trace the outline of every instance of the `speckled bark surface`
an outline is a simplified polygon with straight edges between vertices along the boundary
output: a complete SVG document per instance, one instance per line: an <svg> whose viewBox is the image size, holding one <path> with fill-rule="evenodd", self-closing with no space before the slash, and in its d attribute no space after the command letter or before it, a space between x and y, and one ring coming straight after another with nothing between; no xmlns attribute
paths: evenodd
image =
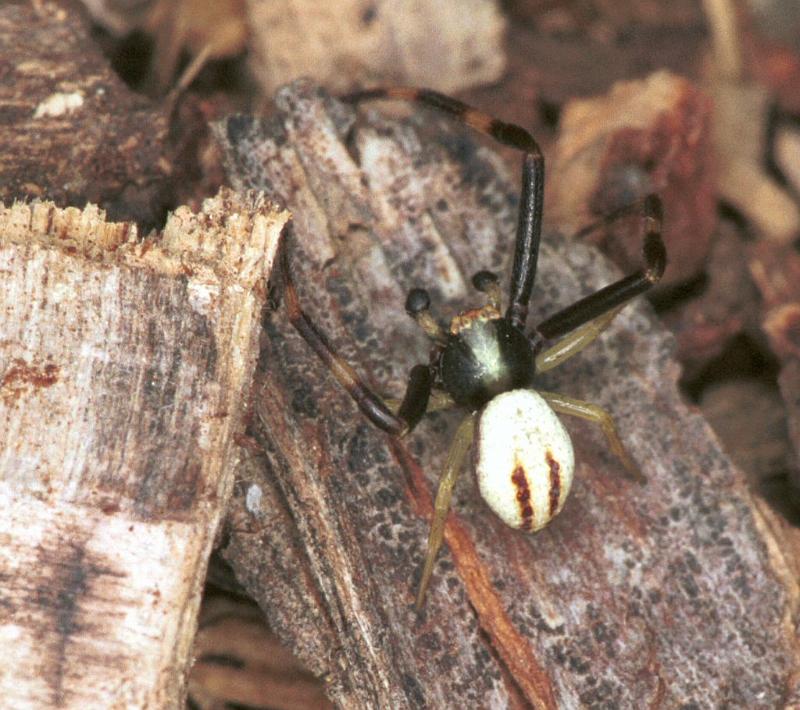
<svg viewBox="0 0 800 710"><path fill-rule="evenodd" d="M261 604L274 627L312 670L325 677L331 697L342 707L722 707L774 708L795 692L797 589L776 551L778 546L755 511L741 475L731 466L703 419L684 405L677 390L673 343L642 303L627 308L602 340L542 380L541 387L597 402L611 410L630 450L650 481L645 487L627 481L597 429L568 419L577 457L575 485L562 513L546 530L532 536L509 530L482 504L470 475L461 480L423 614L412 610L434 484L459 417L456 413L431 414L408 440L398 443L372 428L288 324L282 308L268 314L254 401L253 434L264 450L241 470L224 551L240 579ZM406 290L414 286L430 287L437 313L444 315L481 301L468 287L470 274L487 267L508 275L518 187L499 175L492 154L429 114L411 120L424 130L386 121L370 108L355 114L301 83L277 96L282 115L270 122L235 116L217 127L234 186L263 188L294 211L293 266L306 310L377 390L398 397L410 366L427 358L427 342L401 310ZM550 233L544 240L530 323L611 280L617 272L596 252Z"/></svg>

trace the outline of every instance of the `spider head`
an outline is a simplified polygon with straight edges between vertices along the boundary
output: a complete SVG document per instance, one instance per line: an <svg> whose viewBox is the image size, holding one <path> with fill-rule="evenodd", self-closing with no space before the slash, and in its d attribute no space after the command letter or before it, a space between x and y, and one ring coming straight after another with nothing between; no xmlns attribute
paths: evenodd
<svg viewBox="0 0 800 710"><path fill-rule="evenodd" d="M442 387L456 403L478 409L500 393L530 385L534 375L535 363L534 346L519 328L500 313L501 294L497 276L491 272L480 271L472 278L473 285L488 296L488 303L481 307L464 311L452 318L449 331L444 331L429 313L430 301L428 293L421 289L412 289L406 301L406 310L439 346L437 361L438 377Z"/></svg>
<svg viewBox="0 0 800 710"><path fill-rule="evenodd" d="M530 385L534 372L534 357L530 343L523 333L502 316L494 303L481 308L463 312L452 319L446 342L439 361L439 374L443 387L456 402L478 408L500 393Z"/></svg>

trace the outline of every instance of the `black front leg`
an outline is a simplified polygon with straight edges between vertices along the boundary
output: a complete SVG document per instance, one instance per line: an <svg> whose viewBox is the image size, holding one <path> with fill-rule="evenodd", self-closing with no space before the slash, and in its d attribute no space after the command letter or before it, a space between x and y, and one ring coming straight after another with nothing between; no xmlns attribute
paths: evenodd
<svg viewBox="0 0 800 710"><path fill-rule="evenodd" d="M563 335L647 291L660 280L666 267L667 259L666 250L661 236L662 222L661 200L655 195L651 194L643 202L644 241L643 248L644 268L609 285L554 314L539 324L535 329L535 334L547 339Z"/></svg>
<svg viewBox="0 0 800 710"><path fill-rule="evenodd" d="M432 90L406 87L365 89L342 97L343 101L354 103L378 99L391 99L418 102L438 110L503 144L523 152L522 181L512 274L510 288L510 302L505 316L519 329L523 330L528 312L528 306L536 272L541 234L543 207L544 175L544 158L537 142L529 132L520 126L496 119L453 98Z"/></svg>
<svg viewBox="0 0 800 710"><path fill-rule="evenodd" d="M522 184L514 257L510 287L510 302L505 316L519 329L524 329L537 267L543 211L544 173L544 159L534 141L536 151L525 155L523 159Z"/></svg>
<svg viewBox="0 0 800 710"><path fill-rule="evenodd" d="M431 366L419 365L412 368L406 393L398 414L394 414L380 396L367 386L350 365L337 354L327 339L302 310L290 270L287 239L290 233L288 228L284 234L284 240L280 250L280 261L287 309L290 322L353 399L363 414L376 426L386 432L396 436L403 436L413 429L425 413L433 382L433 370Z"/></svg>

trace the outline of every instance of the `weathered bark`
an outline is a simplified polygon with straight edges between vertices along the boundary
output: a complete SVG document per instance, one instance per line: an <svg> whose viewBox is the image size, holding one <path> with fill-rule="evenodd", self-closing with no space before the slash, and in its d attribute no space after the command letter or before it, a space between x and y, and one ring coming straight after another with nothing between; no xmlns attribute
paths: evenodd
<svg viewBox="0 0 800 710"><path fill-rule="evenodd" d="M175 179L174 168L165 157L168 125L166 109L155 107L145 98L130 91L113 71L92 38L89 25L79 5L71 0L43 0L39 2L0 2L0 201L10 205L15 199L41 198L62 205L98 204L115 220L130 220L149 225L162 222L173 195L170 179Z"/></svg>
<svg viewBox="0 0 800 710"><path fill-rule="evenodd" d="M626 309L602 340L542 380L540 386L600 403L614 414L626 444L648 478L645 487L628 482L597 429L570 420L578 458L575 489L558 519L535 537L506 528L482 503L469 476L461 481L424 611L417 617L412 606L431 512L431 491L459 416L453 412L432 415L405 441L395 441L372 428L287 322L283 309L268 317L254 395L254 433L265 452L251 456L239 473L224 553L269 620L310 669L326 678L330 695L341 707L721 707L773 708L798 693L793 674L799 665L795 623L799 590L788 557L703 419L684 405L676 385L679 368L670 355L674 345L641 302ZM306 310L380 393L400 394L408 368L427 358L428 343L402 311L404 296L410 286L430 286L437 311L451 312L483 300L468 288L470 274L484 267L508 275L518 189L496 175L498 161L459 132L447 132L431 114L422 114L418 129L433 120L432 138L363 109L354 128L354 113L301 82L278 94L279 117L270 121L235 116L217 127L235 187L262 187L293 209L292 264ZM618 273L595 251L550 233L544 241L530 322L612 280Z"/></svg>
<svg viewBox="0 0 800 710"><path fill-rule="evenodd" d="M256 360L263 287L285 216L261 198L242 198L227 192L207 202L199 215L182 208L172 215L161 237L138 241L135 226L106 222L98 208L60 210L46 203L0 208L0 410L0 628L3 636L0 693L5 707L180 707L206 564L233 481L230 463L237 453L234 436L242 430L247 390Z"/></svg>

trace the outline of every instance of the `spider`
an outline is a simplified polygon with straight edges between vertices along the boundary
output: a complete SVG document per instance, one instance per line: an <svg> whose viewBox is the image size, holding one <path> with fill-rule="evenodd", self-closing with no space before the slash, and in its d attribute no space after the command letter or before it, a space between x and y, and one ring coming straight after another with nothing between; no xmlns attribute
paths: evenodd
<svg viewBox="0 0 800 710"><path fill-rule="evenodd" d="M404 308L433 343L429 362L412 367L403 400L384 399L369 388L350 365L342 359L302 309L291 274L287 245L281 249L280 263L289 320L373 424L393 436L404 437L411 432L426 412L459 407L467 412L456 431L438 485L423 569L416 598L416 610L421 609L442 540L453 489L474 441L473 465L481 495L492 510L511 527L533 532L545 527L562 509L573 478L574 455L570 437L556 413L587 419L601 426L610 447L632 477L643 483L644 478L623 446L611 415L599 406L559 394L534 389L535 375L556 367L594 341L628 301L650 289L660 279L666 266L666 252L661 236L661 203L657 196L649 195L641 202L644 267L553 314L525 333L528 306L536 273L543 212L544 159L537 142L525 129L493 118L457 100L431 90L399 87L363 90L341 98L353 104L372 99L398 99L427 105L506 145L523 151L521 193L508 305L503 315L498 275L485 270L475 273L471 284L486 297L484 305L457 314L445 330L431 314L429 294L419 287L409 291Z"/></svg>

